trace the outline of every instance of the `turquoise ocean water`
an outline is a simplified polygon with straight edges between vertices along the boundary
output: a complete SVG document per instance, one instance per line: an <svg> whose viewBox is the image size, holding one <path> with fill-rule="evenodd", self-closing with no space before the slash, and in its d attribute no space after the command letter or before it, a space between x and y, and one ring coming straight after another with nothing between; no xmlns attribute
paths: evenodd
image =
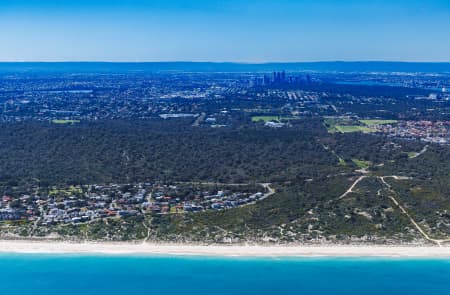
<svg viewBox="0 0 450 295"><path fill-rule="evenodd" d="M1 254L0 259L0 294L20 295L62 294L67 295L80 294L168 294L212 294L217 295L260 294L282 295L289 294L385 294L417 294L450 295L450 259L397 259L351 258L230 258L200 257L144 257L104 256L53 255Z"/></svg>

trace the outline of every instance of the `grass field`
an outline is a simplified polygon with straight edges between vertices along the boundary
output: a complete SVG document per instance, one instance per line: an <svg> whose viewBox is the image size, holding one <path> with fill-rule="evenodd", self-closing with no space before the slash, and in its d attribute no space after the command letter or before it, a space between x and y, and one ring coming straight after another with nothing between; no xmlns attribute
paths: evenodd
<svg viewBox="0 0 450 295"><path fill-rule="evenodd" d="M408 155L408 159L409 157L410 159L416 157L418 153L416 152L404 152Z"/></svg>
<svg viewBox="0 0 450 295"><path fill-rule="evenodd" d="M332 118L328 118L324 120L324 124L327 129L329 133L333 133L338 132L342 133L359 132L368 133L372 132L376 132L376 130L366 126L354 125L359 123L357 122L359 121L354 121L346 119L342 119L338 118L336 119Z"/></svg>
<svg viewBox="0 0 450 295"><path fill-rule="evenodd" d="M298 119L298 117L284 116L253 116L252 118L252 122L261 122L259 121L267 122L274 121L278 122L284 120L289 120Z"/></svg>
<svg viewBox="0 0 450 295"><path fill-rule="evenodd" d="M361 132L366 133L375 132L376 130L363 126L351 125L347 126L341 125L336 125L335 127L338 131L342 133L357 132Z"/></svg>
<svg viewBox="0 0 450 295"><path fill-rule="evenodd" d="M60 195L67 195L80 194L83 192L81 188L79 187L71 186L65 189L61 189L54 187L49 191L49 195L51 196Z"/></svg>
<svg viewBox="0 0 450 295"><path fill-rule="evenodd" d="M371 119L369 120L358 120L362 123L370 127L371 126L378 125L389 124L393 124L399 122L396 120L385 120Z"/></svg>
<svg viewBox="0 0 450 295"><path fill-rule="evenodd" d="M56 119L52 120L52 123L57 124L73 124L78 123L81 121L79 120L65 120L59 119Z"/></svg>
<svg viewBox="0 0 450 295"><path fill-rule="evenodd" d="M362 160L354 158L352 160L354 164L358 166L358 167L362 169L366 169L369 168L369 167L371 163L367 161Z"/></svg>
<svg viewBox="0 0 450 295"><path fill-rule="evenodd" d="M253 122L257 122L261 121L266 122L273 121L277 121L279 120L279 116L253 116L252 119Z"/></svg>
<svg viewBox="0 0 450 295"><path fill-rule="evenodd" d="M327 129L328 133L332 133L339 132L336 128L336 120L331 118L328 118L324 120L324 124Z"/></svg>

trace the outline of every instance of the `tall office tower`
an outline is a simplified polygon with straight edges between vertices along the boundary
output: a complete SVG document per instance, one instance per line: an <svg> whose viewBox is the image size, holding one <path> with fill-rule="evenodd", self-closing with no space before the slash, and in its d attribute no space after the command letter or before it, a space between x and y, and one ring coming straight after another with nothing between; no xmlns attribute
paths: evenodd
<svg viewBox="0 0 450 295"><path fill-rule="evenodd" d="M280 78L281 82L285 82L286 80L286 74L284 70L281 72L281 80Z"/></svg>

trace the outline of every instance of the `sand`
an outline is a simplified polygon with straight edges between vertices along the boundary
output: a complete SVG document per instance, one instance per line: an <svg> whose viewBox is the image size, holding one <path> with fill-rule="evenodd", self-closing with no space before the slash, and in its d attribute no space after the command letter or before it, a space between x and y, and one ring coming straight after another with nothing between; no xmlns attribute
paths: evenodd
<svg viewBox="0 0 450 295"><path fill-rule="evenodd" d="M0 242L0 253L31 253L54 254L95 254L118 255L183 255L206 256L226 256L230 257L234 256L251 257L318 257L322 256L329 257L426 257L445 257L450 258L450 246L436 247L438 246L402 246L330 245L298 245L294 246L286 245L273 246L251 245L202 245L180 244L161 244L147 243L137 244L129 243L89 242L84 243L53 241L42 241L6 240Z"/></svg>

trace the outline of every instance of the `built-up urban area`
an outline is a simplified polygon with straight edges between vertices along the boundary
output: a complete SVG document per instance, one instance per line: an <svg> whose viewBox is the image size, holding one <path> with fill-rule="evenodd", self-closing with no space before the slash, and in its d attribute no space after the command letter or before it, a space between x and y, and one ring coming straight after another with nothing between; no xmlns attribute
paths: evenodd
<svg viewBox="0 0 450 295"><path fill-rule="evenodd" d="M4 195L0 201L0 221L22 220L40 225L62 224L88 222L104 218L116 218L146 214L181 214L191 212L200 212L208 210L223 210L251 204L268 196L271 189L268 184L241 185L201 184L178 184L166 185L158 183L121 184L70 186L61 188L53 187L48 191L42 191L37 188L35 193L25 194L17 196Z"/></svg>

